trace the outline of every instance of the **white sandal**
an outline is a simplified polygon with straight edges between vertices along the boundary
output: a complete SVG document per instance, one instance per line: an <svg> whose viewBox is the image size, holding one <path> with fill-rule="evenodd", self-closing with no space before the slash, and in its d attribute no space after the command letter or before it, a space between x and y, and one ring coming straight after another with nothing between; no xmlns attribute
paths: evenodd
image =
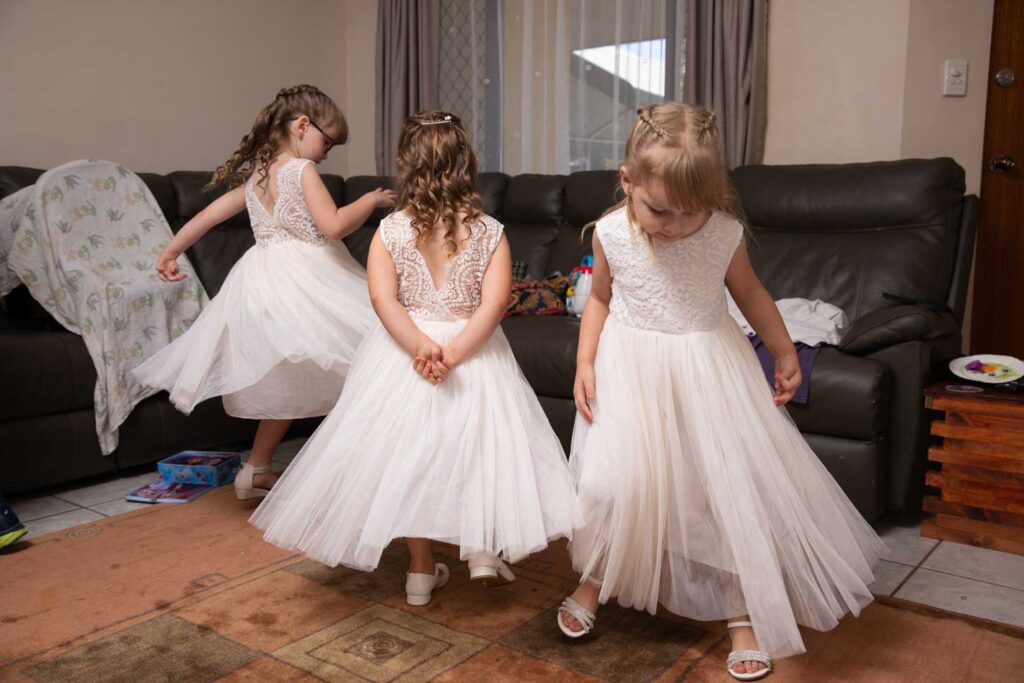
<svg viewBox="0 0 1024 683"><path fill-rule="evenodd" d="M433 574L407 572L406 588L408 604L414 606L425 606L432 600L432 592L443 587L448 582L450 575L448 567L442 563L436 563Z"/></svg>
<svg viewBox="0 0 1024 683"><path fill-rule="evenodd" d="M269 489L259 488L254 487L253 481L254 475L271 472L271 465L267 465L258 467L246 463L238 472L234 480L234 487L236 496L238 500L246 500L266 497L269 493Z"/></svg>
<svg viewBox="0 0 1024 683"><path fill-rule="evenodd" d="M567 636L571 638L579 638L589 633L593 628L596 621L596 615L578 603L570 597L566 597L560 606L556 614L556 620L561 631ZM582 627L580 631L574 631L563 621L562 616L563 613L570 615L577 620Z"/></svg>
<svg viewBox="0 0 1024 683"><path fill-rule="evenodd" d="M500 576L505 582L514 582L516 577L507 564L498 557L487 553L475 553L468 558L468 567L471 581L481 581L488 584Z"/></svg>
<svg viewBox="0 0 1024 683"><path fill-rule="evenodd" d="M766 677L772 670L772 660L766 652L758 650L733 650L728 656L726 665L728 673L736 680L745 681L753 681ZM741 673L734 671L733 666L739 662L753 661L765 664L765 668L752 673ZM727 622L727 629L746 627L754 628L750 621Z"/></svg>

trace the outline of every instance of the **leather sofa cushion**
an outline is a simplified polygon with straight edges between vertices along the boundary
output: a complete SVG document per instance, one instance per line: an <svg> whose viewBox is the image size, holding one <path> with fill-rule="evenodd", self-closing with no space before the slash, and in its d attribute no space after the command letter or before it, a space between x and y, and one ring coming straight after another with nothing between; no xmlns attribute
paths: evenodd
<svg viewBox="0 0 1024 683"><path fill-rule="evenodd" d="M0 168L0 198L3 198L28 186L34 184L44 171L40 169L36 169L16 166L4 166Z"/></svg>
<svg viewBox="0 0 1024 683"><path fill-rule="evenodd" d="M563 213L563 196L565 184L565 176L532 174L522 174L510 178L504 206L504 222L529 224L560 223Z"/></svg>
<svg viewBox="0 0 1024 683"><path fill-rule="evenodd" d="M804 405L789 404L787 408L802 433L813 433L862 440L873 440L889 428L892 374L887 366L877 361L845 354L832 347L824 347L819 352L812 370L808 404Z"/></svg>
<svg viewBox="0 0 1024 683"><path fill-rule="evenodd" d="M596 220L622 197L621 193L616 194L619 187L618 171L586 171L572 174L566 178L565 193L565 220L574 227L581 228L590 222Z"/></svg>
<svg viewBox="0 0 1024 683"><path fill-rule="evenodd" d="M532 316L512 317L502 321L502 327L522 371L536 393L543 396L558 398L571 398L576 366L575 362L579 330L579 319L570 316L558 315L554 316Z"/></svg>
<svg viewBox="0 0 1024 683"><path fill-rule="evenodd" d="M82 338L67 331L25 330L0 331L0 357L7 360L0 364L0 383L5 389L0 395L0 415L7 420L48 415L92 408L94 404L94 391L96 380L96 371Z"/></svg>
<svg viewBox="0 0 1024 683"><path fill-rule="evenodd" d="M513 261L524 261L527 265L527 277L533 279L544 279L549 273L549 265L553 246L558 237L559 231L559 226L554 224L511 224L505 226L505 233L510 245Z"/></svg>
<svg viewBox="0 0 1024 683"><path fill-rule="evenodd" d="M928 161L914 160L837 165L753 166L737 168L732 175L753 235L748 239L755 269L774 299L793 297L817 298L842 307L852 321L888 303L882 293L940 301L947 299L957 246L964 187L964 171L951 158Z"/></svg>

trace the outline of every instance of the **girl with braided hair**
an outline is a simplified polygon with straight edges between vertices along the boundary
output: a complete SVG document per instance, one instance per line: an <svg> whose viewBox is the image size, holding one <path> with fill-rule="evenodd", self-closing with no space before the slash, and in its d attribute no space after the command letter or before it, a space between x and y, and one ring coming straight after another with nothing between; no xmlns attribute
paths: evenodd
<svg viewBox="0 0 1024 683"><path fill-rule="evenodd" d="M620 179L626 199L595 222L593 287L582 317L574 395L578 411L569 464L578 486L580 525L569 548L581 584L557 612L558 625L568 637L580 637L593 629L598 605L614 597L622 605L655 613L659 603L673 613L699 620L727 619L734 650L728 660L728 672L740 681L761 678L771 671L771 656L787 656L805 651L797 624L830 630L846 612L858 613L871 599L872 567L887 550L815 456L783 407L801 382L797 357L778 310L751 268L734 193L723 160L714 114L700 107L668 103L640 109L627 141ZM727 289L775 356L775 389L767 387L755 352L725 307Z"/></svg>
<svg viewBox="0 0 1024 683"><path fill-rule="evenodd" d="M355 350L376 319L369 302L365 272L340 240L363 224L374 208L392 206L396 194L379 188L338 209L316 169L334 145L347 141L347 122L335 103L315 86L301 85L284 89L262 110L230 159L217 169L205 190L226 184L230 189L186 223L157 258L156 268L162 280L175 281L187 276L178 269L177 258L211 229L247 208L256 242L234 265L221 288L188 331L134 370L141 383L167 390L174 405L187 415L204 399L221 395L227 414L260 421L250 457L235 479L235 493L241 500L266 496L277 476L269 470L273 454L293 419L326 415L338 399Z"/></svg>

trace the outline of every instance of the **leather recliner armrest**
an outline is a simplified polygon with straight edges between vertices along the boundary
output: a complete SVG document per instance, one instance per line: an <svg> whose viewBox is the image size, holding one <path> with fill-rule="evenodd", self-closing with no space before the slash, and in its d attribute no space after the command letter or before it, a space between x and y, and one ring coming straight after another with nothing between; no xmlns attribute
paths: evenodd
<svg viewBox="0 0 1024 683"><path fill-rule="evenodd" d="M919 306L901 304L882 307L868 313L857 320L847 329L839 345L839 349L852 355L863 356L888 347L911 341L926 341L960 335L960 327L951 313L938 312Z"/></svg>

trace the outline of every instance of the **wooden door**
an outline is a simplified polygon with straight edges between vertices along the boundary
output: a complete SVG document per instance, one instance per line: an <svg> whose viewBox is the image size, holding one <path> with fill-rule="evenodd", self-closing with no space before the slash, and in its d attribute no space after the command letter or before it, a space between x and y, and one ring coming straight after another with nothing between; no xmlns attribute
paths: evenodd
<svg viewBox="0 0 1024 683"><path fill-rule="evenodd" d="M1024 0L995 0L988 88L983 164L970 345L972 353L1000 353L1024 358Z"/></svg>

